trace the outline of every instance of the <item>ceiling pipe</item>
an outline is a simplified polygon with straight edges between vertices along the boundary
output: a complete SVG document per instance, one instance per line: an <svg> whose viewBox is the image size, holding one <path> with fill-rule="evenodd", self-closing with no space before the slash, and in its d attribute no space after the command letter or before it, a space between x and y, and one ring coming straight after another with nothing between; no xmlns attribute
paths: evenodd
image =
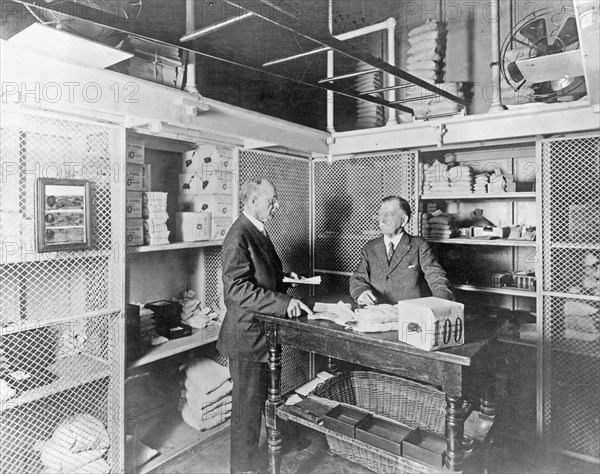
<svg viewBox="0 0 600 474"><path fill-rule="evenodd" d="M499 31L500 15L500 11L499 0L491 0L490 4L491 12L492 56L492 61L490 65L492 70L492 79L495 91L492 98L492 102L488 112L499 112L508 109L502 104L501 93L500 56L500 35Z"/></svg>
<svg viewBox="0 0 600 474"><path fill-rule="evenodd" d="M187 54L186 75L186 82L184 90L191 93L199 93L196 83L196 54ZM195 29L195 0L186 0L186 32L191 34Z"/></svg>
<svg viewBox="0 0 600 474"><path fill-rule="evenodd" d="M206 27L190 33L186 27L186 35L182 36L179 41L184 42L190 41L218 30L240 21L256 15L252 12L247 12L237 16L233 17L218 23L213 24Z"/></svg>

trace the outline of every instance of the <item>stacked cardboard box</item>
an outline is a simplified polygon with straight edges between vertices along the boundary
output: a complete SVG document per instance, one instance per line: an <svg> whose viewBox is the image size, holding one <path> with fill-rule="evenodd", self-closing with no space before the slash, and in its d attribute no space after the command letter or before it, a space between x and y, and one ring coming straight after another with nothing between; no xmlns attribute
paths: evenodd
<svg viewBox="0 0 600 474"><path fill-rule="evenodd" d="M179 176L179 188L177 222L177 240L184 241L209 240L222 240L231 226L233 217L233 153L231 149L210 145L204 145L183 154L182 172Z"/></svg>
<svg viewBox="0 0 600 474"><path fill-rule="evenodd" d="M133 246L143 245L144 241L142 205L142 193L149 190L150 182L150 165L144 165L144 144L128 142L126 148L126 215L127 219L126 224L126 246Z"/></svg>

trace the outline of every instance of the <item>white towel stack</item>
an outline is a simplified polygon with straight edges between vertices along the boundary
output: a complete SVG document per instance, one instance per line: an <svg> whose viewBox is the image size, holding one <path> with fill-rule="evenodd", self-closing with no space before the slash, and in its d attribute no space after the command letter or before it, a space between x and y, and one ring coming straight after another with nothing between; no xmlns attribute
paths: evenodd
<svg viewBox="0 0 600 474"><path fill-rule="evenodd" d="M435 194L447 194L451 192L450 183L448 177L448 165L435 160L430 166L425 165L423 172L424 177L422 194L426 195Z"/></svg>
<svg viewBox="0 0 600 474"><path fill-rule="evenodd" d="M153 310L145 308L140 308L140 338L145 345L151 345L153 346L161 344L168 341L168 339L158 334L155 323Z"/></svg>
<svg viewBox="0 0 600 474"><path fill-rule="evenodd" d="M408 40L410 47L407 52L407 61L406 70L411 74L420 78L435 83L444 81L444 61L446 49L446 45L447 31L445 23L434 21L427 21L426 23L410 30L408 34Z"/></svg>
<svg viewBox="0 0 600 474"><path fill-rule="evenodd" d="M487 173L483 173L474 176L474 180L473 193L476 194L486 194L489 181L489 176Z"/></svg>
<svg viewBox="0 0 600 474"><path fill-rule="evenodd" d="M446 239L459 236L460 232L454 221L453 216L438 210L432 213L424 213L422 217L422 233L424 238L429 239Z"/></svg>
<svg viewBox="0 0 600 474"><path fill-rule="evenodd" d="M473 169L469 166L459 165L448 169L448 176L451 189L452 192L458 194L473 194Z"/></svg>
<svg viewBox="0 0 600 474"><path fill-rule="evenodd" d="M181 317L183 322L194 328L201 329L206 327L211 324L222 324L223 315L219 312L214 311L209 307L203 307L201 301L197 299L195 292L191 290L183 291L181 298L174 298L174 300L178 301L182 308L182 312Z"/></svg>
<svg viewBox="0 0 600 474"><path fill-rule="evenodd" d="M182 392L182 399L185 399L181 412L183 420L190 426L197 430L206 430L214 427L226 421L231 415L231 402L232 382L230 378L229 369L212 360L204 358L191 360L186 369L185 388Z"/></svg>
<svg viewBox="0 0 600 474"><path fill-rule="evenodd" d="M40 459L44 467L44 473L69 473L73 472L85 474L107 474L112 470L104 459L104 455L109 445L109 437L103 423L96 418L86 413L80 413L64 419L60 422L49 439L36 443L34 448L40 452Z"/></svg>
<svg viewBox="0 0 600 474"><path fill-rule="evenodd" d="M355 122L355 126L360 129L378 127L383 126L385 122L385 116L384 107L367 101L357 100L357 117ZM383 84L381 71L375 73L371 73L359 76L354 81L357 92L364 92L375 89L381 88ZM357 72L373 69L370 65L360 62L356 68ZM379 98L383 98L383 94L379 92L370 95Z"/></svg>
<svg viewBox="0 0 600 474"><path fill-rule="evenodd" d="M144 245L158 245L169 244L169 231L166 223L168 219L167 208L167 199L168 193L158 192L143 192L142 213L144 220Z"/></svg>

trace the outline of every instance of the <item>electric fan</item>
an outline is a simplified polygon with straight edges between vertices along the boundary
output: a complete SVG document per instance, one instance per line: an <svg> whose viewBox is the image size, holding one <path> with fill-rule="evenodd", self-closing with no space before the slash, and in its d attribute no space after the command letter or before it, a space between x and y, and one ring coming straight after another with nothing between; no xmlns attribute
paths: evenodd
<svg viewBox="0 0 600 474"><path fill-rule="evenodd" d="M585 83L576 19L573 9L565 7L553 7L539 10L527 16L514 27L503 43L501 50L501 69L503 77L510 87L519 94L528 97L531 101L548 102L573 100L585 95Z"/></svg>

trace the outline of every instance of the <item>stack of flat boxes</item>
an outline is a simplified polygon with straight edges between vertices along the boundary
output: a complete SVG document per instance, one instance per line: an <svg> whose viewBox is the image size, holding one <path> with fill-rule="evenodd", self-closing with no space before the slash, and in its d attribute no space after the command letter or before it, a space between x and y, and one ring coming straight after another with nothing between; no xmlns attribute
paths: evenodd
<svg viewBox="0 0 600 474"><path fill-rule="evenodd" d="M182 172L179 176L178 212L176 218L176 240L181 241L222 240L231 226L233 218L233 150L213 145L201 145L197 149L183 153Z"/></svg>
<svg viewBox="0 0 600 474"><path fill-rule="evenodd" d="M144 164L144 148L143 144L131 143L127 143L126 152L126 215L127 219L126 226L126 246L136 246L144 244L144 229L142 212L143 192L150 190L150 165Z"/></svg>

